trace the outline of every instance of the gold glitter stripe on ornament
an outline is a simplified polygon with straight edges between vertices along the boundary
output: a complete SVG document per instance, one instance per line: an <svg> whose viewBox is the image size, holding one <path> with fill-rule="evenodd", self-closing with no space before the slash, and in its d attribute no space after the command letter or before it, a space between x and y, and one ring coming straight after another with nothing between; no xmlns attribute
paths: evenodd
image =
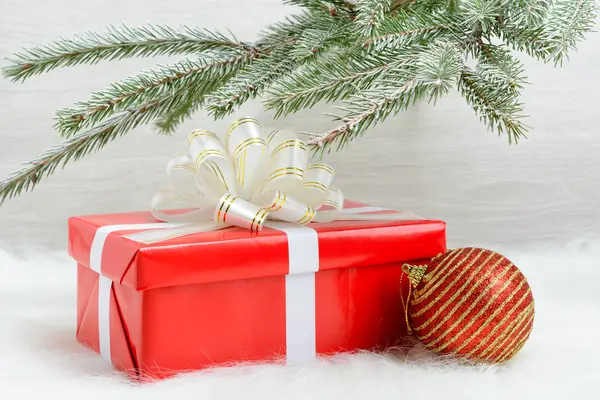
<svg viewBox="0 0 600 400"><path fill-rule="evenodd" d="M519 329L523 320L528 316L531 305L524 308L526 309L520 311L504 330L505 331L498 335L491 345L487 346L477 357L481 359L489 359L497 349L502 348L510 339L517 329ZM517 304L511 309L511 313L518 309ZM526 292L521 300L526 299L528 295ZM497 342L502 341L499 343Z"/></svg>
<svg viewBox="0 0 600 400"><path fill-rule="evenodd" d="M436 296L434 300L430 302L416 313L415 312L414 317L418 317L429 310L429 309L435 305L438 305L438 303L461 279L466 274L471 271L473 265L477 258L474 258L470 265L466 266L456 277L451 283L446 286L444 290ZM476 275L481 269L485 267L487 263L495 254L493 253L488 256L488 258L481 263L473 275ZM471 284L472 283L472 279L467 278L463 288ZM500 260L493 265L492 269L496 267L504 259L500 258ZM447 279L445 278L440 282L442 283ZM454 294L457 296L458 291ZM415 328L418 330L420 328Z"/></svg>
<svg viewBox="0 0 600 400"><path fill-rule="evenodd" d="M522 346L526 342L528 338L529 332L531 329L530 325L533 321L533 316L529 313L528 317L522 321L523 323L520 328L519 332L515 335L513 340L509 343L505 347L497 357L493 357L494 351L484 362L493 363L501 363L507 360L515 354Z"/></svg>
<svg viewBox="0 0 600 400"><path fill-rule="evenodd" d="M460 256L464 249L456 249L447 254L445 259L433 270L430 270L423 278L424 286L420 289L415 290L411 304L416 305L420 303L439 286L438 281L439 279L443 279L446 275L446 270L448 267L452 267L451 272L460 267L468 258L475 249L473 247L464 258L454 266L453 264L457 257Z"/></svg>
<svg viewBox="0 0 600 400"><path fill-rule="evenodd" d="M507 289L512 282L514 278L518 275L518 271L516 271L505 283L502 288L493 295L488 301L486 305L472 318L464 325L462 330L448 341L432 350L436 352L444 349L453 343L465 332L470 329L479 318L487 311L489 307L495 304L495 300L499 297L502 292ZM486 325L508 304L523 285L522 281L517 288L512 292L485 322L481 324L480 328L467 339L463 344L467 343L477 336ZM468 311L461 316L449 329L445 331L443 335L430 342L428 346L432 346L450 333L454 329L462 323L466 316L475 306L471 306Z"/></svg>
<svg viewBox="0 0 600 400"><path fill-rule="evenodd" d="M229 188L222 172L219 166L213 161L207 161L206 164L212 171L219 181L222 182L226 189L227 190L229 191Z"/></svg>
<svg viewBox="0 0 600 400"><path fill-rule="evenodd" d="M308 166L307 166L306 170L316 169L320 169L324 170L328 172L332 175L335 173L333 169L328 165L320 163L315 163L317 164L312 164Z"/></svg>
<svg viewBox="0 0 600 400"><path fill-rule="evenodd" d="M470 351L466 356L471 356L475 354L481 348L493 337L497 330L504 326L509 320L513 315L513 313L519 309L524 300L526 300L528 291L526 291L522 297L517 301L507 313L506 312L503 319L487 334L485 338L479 340L479 342L475 348ZM515 321L513 320L504 328L504 332L499 332L497 338L480 354L476 357L482 357L491 349L495 347L499 340L501 340L504 334L514 325ZM519 318L519 313L516 318Z"/></svg>
<svg viewBox="0 0 600 400"><path fill-rule="evenodd" d="M227 213L234 201L238 199L230 194L228 194L223 200L220 205L219 209L217 212L217 217L216 215L217 222L225 223L226 221Z"/></svg>
<svg viewBox="0 0 600 400"><path fill-rule="evenodd" d="M442 257L444 259L438 266L437 264L438 269L443 266L447 266L450 261L453 261L467 249L465 248L458 248L460 249L455 249L439 254L431 260L433 264L438 258ZM431 283L435 282L436 279L439 278L440 272L442 273L445 272L443 268L441 271L435 272L438 270L432 270L424 276L424 280L428 281ZM469 256L476 248L471 248L467 256ZM451 255L453 257L450 259Z"/></svg>
<svg viewBox="0 0 600 400"><path fill-rule="evenodd" d="M461 321L466 318L471 311L479 304L482 299L484 299L488 291L496 285L501 278L503 278L506 273L512 269L508 266L502 273L495 277L490 283L479 295L470 305L468 309L461 314L458 321ZM454 316L452 312L449 312L443 320L442 322L438 323L435 328L431 330L425 335L421 337L423 340L428 338L442 326L449 319ZM460 302L462 303L457 304L453 310L454 311L458 309L465 302ZM444 332L443 336L449 334L452 328ZM435 304L440 299L436 298L431 302ZM496 265L503 260L502 258ZM490 305L487 303L486 307ZM415 329L419 330L418 328Z"/></svg>
<svg viewBox="0 0 600 400"><path fill-rule="evenodd" d="M278 191L277 191L275 195L275 199L273 203L268 207L266 209L271 212L274 212L280 210L286 202L287 201L287 197L285 193Z"/></svg>
<svg viewBox="0 0 600 400"><path fill-rule="evenodd" d="M426 274L423 280L425 283L421 289L416 291L413 304L419 304L425 300L441 286L445 283L447 278L453 275L456 270L461 269L465 271L471 267L485 252L483 249L479 249L471 248L466 255L462 255L462 251L467 249L461 249L450 258L451 253L445 257L443 261L439 264L435 270L432 270ZM479 252L466 268L463 264L467 262L475 250L479 250ZM457 258L463 258L454 265L453 265Z"/></svg>
<svg viewBox="0 0 600 400"><path fill-rule="evenodd" d="M309 206L306 212L303 217L298 220L297 223L301 225L305 225L311 222L314 217L316 213L314 209L310 207Z"/></svg>
<svg viewBox="0 0 600 400"><path fill-rule="evenodd" d="M191 145L192 140L197 137L206 136L212 137L213 138L218 139L218 137L212 132L211 131L198 129L199 130L194 130L188 137L188 143Z"/></svg>
<svg viewBox="0 0 600 400"><path fill-rule="evenodd" d="M247 149L247 147L251 146L256 144L265 145L264 139L260 138L253 137L247 139L243 141L237 146L236 147L234 151L233 156L235 158L243 151Z"/></svg>
<svg viewBox="0 0 600 400"><path fill-rule="evenodd" d="M315 181L310 181L312 182L306 182L302 184L302 187L305 188L315 188L323 192L324 192L327 190L327 186L319 182Z"/></svg>
<svg viewBox="0 0 600 400"><path fill-rule="evenodd" d="M268 214L268 212L264 209L259 209L255 215L251 223L251 227L250 228L252 232L259 232Z"/></svg>
<svg viewBox="0 0 600 400"><path fill-rule="evenodd" d="M456 341L461 335L472 327L475 323L487 310L492 304L493 306L497 297L509 286L516 274L513 274L501 289L490 298L484 307L480 309L478 313L473 318L469 318L469 322L464 325L462 330L445 343L433 349L433 351L440 351ZM513 296L522 288L522 281L515 291L514 290L492 314L480 327L480 328L467 339L463 343L459 348L461 349L474 339L497 314L511 301ZM467 312L463 313L459 319L441 336L432 341L427 345L431 346L440 341L443 337L448 335L451 331L463 323L463 321L468 314L473 310L474 306L472 305Z"/></svg>
<svg viewBox="0 0 600 400"><path fill-rule="evenodd" d="M179 169L188 170L192 172L192 173L196 173L196 170L192 167L188 165L180 164L176 164L174 165L170 168L174 170Z"/></svg>
<svg viewBox="0 0 600 400"><path fill-rule="evenodd" d="M292 147L296 147L302 150L306 151L307 149L305 143L297 139L290 139L292 140L287 140L278 145L272 153L272 156L274 156L281 151L287 148Z"/></svg>
<svg viewBox="0 0 600 400"><path fill-rule="evenodd" d="M293 175L297 176L301 178L303 177L303 170L299 168L293 167L284 167L276 170L271 173L266 181L264 185L265 186L273 180L283 176L289 175Z"/></svg>
<svg viewBox="0 0 600 400"><path fill-rule="evenodd" d="M527 338L525 338L517 343L517 346L511 351L509 355L508 355L503 359L499 361L497 361L498 364L503 363L508 360L512 358L517 352L521 350L521 349L525 344L527 342Z"/></svg>
<svg viewBox="0 0 600 400"><path fill-rule="evenodd" d="M462 269L461 275L465 273L479 258L485 252L481 249L476 257L472 259L467 267L461 267L467 261L472 253L473 249L460 261L451 267L447 274L443 271L448 267L452 265L458 254L453 257L451 261L448 262L441 271L435 273L434 277L437 277L438 279L427 280L427 277L431 277L429 272L424 278L425 284L422 289L415 291L415 296L411 304L414 306L419 304L428 298L439 287L444 284L448 277L453 275L454 271Z"/></svg>
<svg viewBox="0 0 600 400"><path fill-rule="evenodd" d="M496 360L497 363L502 363L512 358L525 344L529 338L531 327L529 325L533 323L533 316L532 314L523 328L523 332L518 336L525 335L516 343L508 347L514 347L509 353Z"/></svg>
<svg viewBox="0 0 600 400"><path fill-rule="evenodd" d="M476 347L469 352L466 356L472 356L492 338L493 338L496 331L502 327L511 318L513 313L518 310L523 301L527 299L528 296L527 291L519 300L496 326L488 333L486 337L480 340ZM498 341L502 339L502 336L497 336L495 340L488 346L486 348L478 357L482 357L487 354L490 350L495 347ZM503 330L505 331L501 333L506 335L506 331L510 329L514 325L515 321L514 320ZM517 315L516 320L523 312Z"/></svg>
<svg viewBox="0 0 600 400"><path fill-rule="evenodd" d="M493 314L482 324L478 330L474 333L455 350L457 352L462 350L468 344L473 340L477 338L477 337L481 332L501 311L501 310L505 305L509 304L512 299L516 294L522 287L522 283L514 290L509 297L505 300L501 306L497 308ZM517 306L513 306L511 312L515 310ZM528 295L530 291L528 288L525 295Z"/></svg>
<svg viewBox="0 0 600 400"><path fill-rule="evenodd" d="M489 357L484 361L494 363L500 363L506 360L509 355L519 346L519 343L526 341L527 331L531 329L529 326L533 319L533 315L528 313L528 317L521 322L523 323L520 327L519 331L508 344L506 344L504 348L498 356L494 357L493 356L494 353L491 353Z"/></svg>
<svg viewBox="0 0 600 400"><path fill-rule="evenodd" d="M470 290L462 297L469 298L478 287L482 283L494 272L494 268L504 260L501 258L497 263L487 270L487 272L476 280L474 286L471 279L466 279L465 282L460 289L455 292L442 307L440 307L434 315L420 326L415 328L417 330L421 330L426 327L432 322L450 305L458 298L467 287L471 286ZM459 301L451 311L447 312L445 318L431 331L435 331L449 319L463 303ZM496 278L496 280L504 276L511 268L512 264L509 264ZM485 293L489 290L492 285L490 285L484 289L480 295L475 301L477 303ZM479 268L475 271L473 275L477 276L481 268L485 267L485 263L481 263ZM439 296L439 299L437 298L429 304L429 306L438 303L442 296Z"/></svg>
<svg viewBox="0 0 600 400"><path fill-rule="evenodd" d="M523 325L528 319L533 317L532 313L533 309L533 304L531 304L519 313L506 329L503 335L500 336L479 355L479 358L483 360L491 360L493 355L498 349L505 348L508 342L518 330L521 329L528 324ZM525 293L524 298L527 298L530 293L530 289ZM499 343L496 342L501 339L503 340Z"/></svg>

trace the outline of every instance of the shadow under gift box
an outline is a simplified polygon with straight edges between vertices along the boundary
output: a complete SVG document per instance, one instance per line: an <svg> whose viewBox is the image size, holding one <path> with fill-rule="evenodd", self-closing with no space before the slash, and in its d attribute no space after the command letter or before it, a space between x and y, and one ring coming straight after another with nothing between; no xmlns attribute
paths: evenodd
<svg viewBox="0 0 600 400"><path fill-rule="evenodd" d="M266 227L258 234L236 227L177 237L149 244L129 239L124 236L140 231L128 225L157 223L149 212L73 217L69 219L69 253L78 262L77 319L77 340L100 354L116 368L126 372L134 379L163 379L178 373L238 362L304 362L318 355L326 355L355 350L381 350L396 345L407 332L401 296L408 294L408 278L402 279L402 264L424 262L446 250L445 222L414 218L402 221L339 221L328 223L311 223L309 231L314 235L314 248L290 248L299 242L282 231ZM310 260L312 253L318 272L291 273L291 264ZM123 225L109 230L98 249L98 228ZM346 201L345 208L363 207L367 205Z"/></svg>

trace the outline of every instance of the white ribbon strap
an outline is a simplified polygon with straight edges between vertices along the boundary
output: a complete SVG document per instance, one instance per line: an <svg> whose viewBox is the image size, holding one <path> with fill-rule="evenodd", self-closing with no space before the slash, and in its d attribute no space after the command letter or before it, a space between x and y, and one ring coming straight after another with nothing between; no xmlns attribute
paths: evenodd
<svg viewBox="0 0 600 400"><path fill-rule="evenodd" d="M278 222L267 222L266 226L282 231L287 235L288 241L289 265L289 272L286 278L286 360L288 364L297 364L316 359L316 309L315 274L319 269L319 259L318 236L314 229L307 227Z"/></svg>
<svg viewBox="0 0 600 400"><path fill-rule="evenodd" d="M181 225L173 223L152 223L148 224L125 224L104 226L97 229L90 248L90 268L99 274L98 297L98 306L99 350L101 357L111 363L110 324L110 303L113 281L102 275L102 257L106 240L109 234L117 231L134 230L144 230L174 228Z"/></svg>

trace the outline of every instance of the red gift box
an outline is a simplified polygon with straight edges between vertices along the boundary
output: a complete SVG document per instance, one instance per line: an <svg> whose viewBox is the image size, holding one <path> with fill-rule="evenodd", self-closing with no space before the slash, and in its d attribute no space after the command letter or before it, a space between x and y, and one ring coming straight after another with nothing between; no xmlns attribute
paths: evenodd
<svg viewBox="0 0 600 400"><path fill-rule="evenodd" d="M225 363L267 361L303 362L317 356L361 349L378 350L395 345L406 333L401 294L408 294L408 279L401 279L403 262L419 263L445 251L445 222L407 215L407 220L377 221L339 221L298 226L274 222L267 224L259 234L235 227L195 234L193 227L168 230L169 224L158 222L147 212L73 217L69 220L69 254L78 262L77 319L77 340L100 354L116 368L126 372L133 378L165 378L179 372L196 370ZM359 212L380 214L388 211L353 202L345 202L345 208Z"/></svg>

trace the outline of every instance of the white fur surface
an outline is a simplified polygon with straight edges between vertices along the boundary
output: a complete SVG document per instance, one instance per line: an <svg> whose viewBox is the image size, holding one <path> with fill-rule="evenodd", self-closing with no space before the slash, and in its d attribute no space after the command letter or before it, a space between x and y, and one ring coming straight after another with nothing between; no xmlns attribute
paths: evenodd
<svg viewBox="0 0 600 400"><path fill-rule="evenodd" d="M295 368L267 365L235 367L189 374L164 381L146 384L132 384L110 368L102 359L75 342L75 306L76 282L75 265L64 253L26 252L19 256L0 249L0 398L13 400L54 398L63 400L128 399L216 400L221 399L370 399L462 399L576 399L580 400L600 398L597 380L600 375L600 342L597 337L600 327L600 241L580 241L558 249L531 249L525 253L496 248L522 269L531 284L536 302L536 319L533 336L515 359L503 366L462 366L438 359L418 350L407 352L396 351L387 355L363 354L338 357Z"/></svg>

